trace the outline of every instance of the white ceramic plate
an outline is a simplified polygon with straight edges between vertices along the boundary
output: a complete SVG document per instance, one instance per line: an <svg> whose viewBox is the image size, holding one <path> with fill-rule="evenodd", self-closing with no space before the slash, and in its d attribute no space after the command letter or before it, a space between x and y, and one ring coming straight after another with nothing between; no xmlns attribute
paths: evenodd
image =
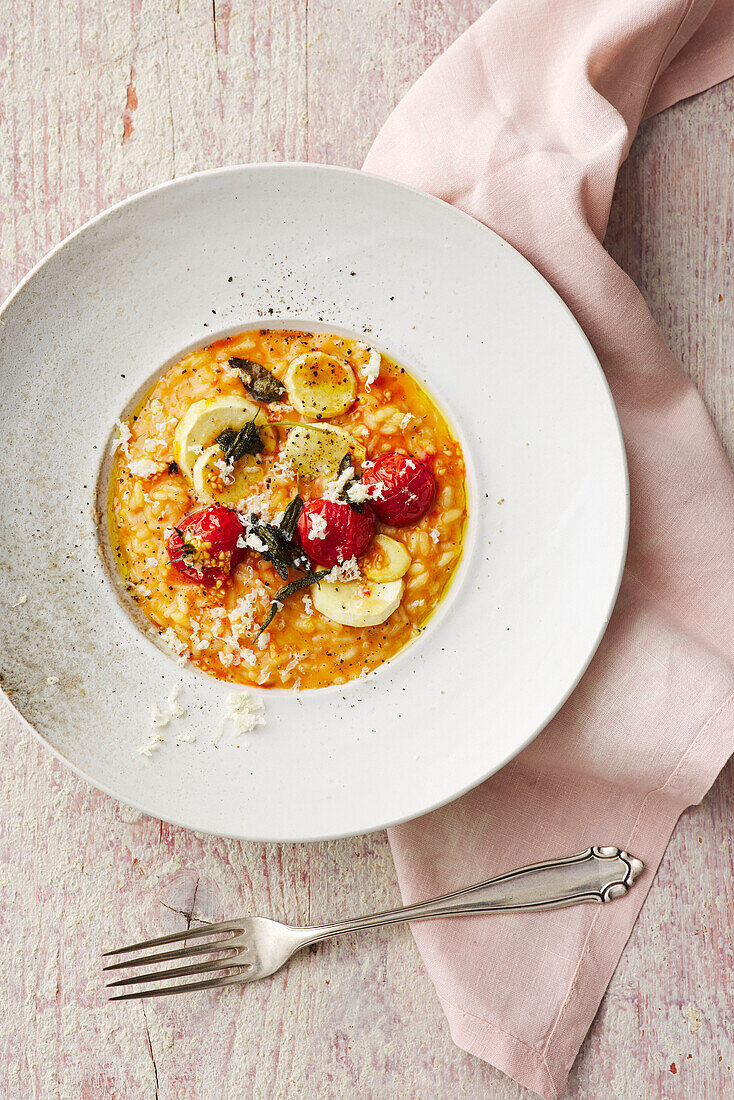
<svg viewBox="0 0 734 1100"><path fill-rule="evenodd" d="M541 276L501 238L439 200L360 172L304 164L228 168L177 180L114 207L65 241L32 272L5 305L0 330L0 488L3 522L0 552L0 648L4 686L17 709L59 757L97 786L155 816L216 834L272 840L324 838L373 830L444 804L500 768L546 724L572 690L598 644L616 596L626 547L628 505L625 455L614 407L597 360L571 314ZM106 493L106 456L113 420L127 412L156 375L183 353L216 337L265 324L356 333L414 370L446 407L464 445L470 480L470 520L460 575L421 639L365 682L307 693L265 692L267 724L250 736L227 734L213 746L231 687L182 667L133 624L104 565L96 522L98 493ZM150 711L180 681L188 715L162 731L165 742L150 760L136 751L150 736ZM196 743L176 743L181 734L195 734Z"/></svg>

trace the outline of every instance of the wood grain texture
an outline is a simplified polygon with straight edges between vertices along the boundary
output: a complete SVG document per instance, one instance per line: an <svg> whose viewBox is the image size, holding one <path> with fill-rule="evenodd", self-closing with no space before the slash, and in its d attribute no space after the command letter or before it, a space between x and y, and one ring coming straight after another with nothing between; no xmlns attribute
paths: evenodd
<svg viewBox="0 0 734 1100"><path fill-rule="evenodd" d="M15 731L2 738L0 967L5 1009L0 1024L0 1094L13 1098L295 1098L518 1099L529 1094L453 1044L408 930L399 927L355 941L347 938L301 957L271 980L243 990L128 1006L106 1004L98 964L103 946L247 911L305 922L398 903L398 890L384 834L310 846L246 844L200 836L131 812L74 777L24 733ZM340 0L187 0L0 0L0 291L4 295L53 244L105 206L139 189L200 168L248 160L308 159L358 166L385 116L420 73L486 6L482 0ZM734 1094L731 1019L734 891L729 836L734 807L734 767L728 767L702 805L683 815L653 889L572 1074L569 1098L709 1098ZM647 122L620 177L608 238L613 254L640 286L676 353L698 382L730 453L734 448L731 128L734 87L731 82Z"/></svg>

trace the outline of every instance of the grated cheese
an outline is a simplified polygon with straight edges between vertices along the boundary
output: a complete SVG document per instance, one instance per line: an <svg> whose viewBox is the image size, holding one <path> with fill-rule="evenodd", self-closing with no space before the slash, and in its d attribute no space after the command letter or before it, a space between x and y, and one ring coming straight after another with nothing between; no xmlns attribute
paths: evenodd
<svg viewBox="0 0 734 1100"><path fill-rule="evenodd" d="M401 420L399 425L401 430L404 431L407 427L411 420L414 419L414 415L408 411Z"/></svg>
<svg viewBox="0 0 734 1100"><path fill-rule="evenodd" d="M317 513L313 513L309 515L309 534L311 538L323 540L326 536L327 530L327 523L325 517Z"/></svg>
<svg viewBox="0 0 734 1100"><path fill-rule="evenodd" d="M137 750L138 754L151 758L154 751L157 750L159 744L164 743L164 739L159 736L152 736L148 742L141 744Z"/></svg>
<svg viewBox="0 0 734 1100"><path fill-rule="evenodd" d="M118 429L118 438L112 440L110 449L113 454L119 447L126 456L129 457L129 441L132 434L130 429L128 423L117 419L114 426Z"/></svg>
<svg viewBox="0 0 734 1100"><path fill-rule="evenodd" d="M223 485L228 485L234 483L234 467L228 463L224 458L218 458L214 461L214 465L219 472L221 481Z"/></svg>
<svg viewBox="0 0 734 1100"><path fill-rule="evenodd" d="M361 573L356 557L354 556L333 567L327 576L323 580L328 583L346 582L360 579Z"/></svg>
<svg viewBox="0 0 734 1100"><path fill-rule="evenodd" d="M355 471L353 467L349 466L333 481L327 484L322 494L322 499L335 503L339 503L341 494L346 486L355 478Z"/></svg>
<svg viewBox="0 0 734 1100"><path fill-rule="evenodd" d="M314 607L313 602L308 592L303 592L303 601L305 614L309 616L313 614Z"/></svg>
<svg viewBox="0 0 734 1100"><path fill-rule="evenodd" d="M167 627L160 635L161 639L175 652L178 658L186 659L189 653L188 646L177 635L172 627Z"/></svg>
<svg viewBox="0 0 734 1100"><path fill-rule="evenodd" d="M162 710L155 704L151 708L151 728L155 729L160 728L165 728L170 722L170 715Z"/></svg>
<svg viewBox="0 0 734 1100"><path fill-rule="evenodd" d="M253 630L255 625L254 618L258 593L254 590L250 590L238 600L234 607L229 612L229 620L233 627L233 633L235 629L238 634L244 633Z"/></svg>
<svg viewBox="0 0 734 1100"><path fill-rule="evenodd" d="M252 696L250 692L245 690L230 694L227 698L225 712L222 727L215 736L214 743L218 742L228 722L232 724L237 732L253 732L256 727L265 724L265 719L263 715L264 703L262 699Z"/></svg>
<svg viewBox="0 0 734 1100"><path fill-rule="evenodd" d="M364 503L369 497L369 492L367 487L360 482L355 482L347 488L346 493L348 500L356 504Z"/></svg>
<svg viewBox="0 0 734 1100"><path fill-rule="evenodd" d="M186 709L178 700L181 690L181 685L175 685L169 694L167 702L169 715L176 718L183 717L186 713Z"/></svg>
<svg viewBox="0 0 734 1100"><path fill-rule="evenodd" d="M369 392L373 383L376 381L379 375L381 366L381 354L374 349L370 349L370 354L367 364L360 368L365 384L365 390Z"/></svg>
<svg viewBox="0 0 734 1100"><path fill-rule="evenodd" d="M129 470L134 476L146 479L156 475L161 472L165 468L165 464L146 458L139 458L132 460L129 464Z"/></svg>
<svg viewBox="0 0 734 1100"><path fill-rule="evenodd" d="M284 459L274 462L271 466L269 472L269 476L274 477L279 482L287 482L293 479L296 475L296 470L291 464Z"/></svg>

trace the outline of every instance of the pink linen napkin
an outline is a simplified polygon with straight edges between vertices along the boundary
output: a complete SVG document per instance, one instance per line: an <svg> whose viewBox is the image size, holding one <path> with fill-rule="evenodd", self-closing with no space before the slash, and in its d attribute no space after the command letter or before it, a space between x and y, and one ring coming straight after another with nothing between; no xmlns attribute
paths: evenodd
<svg viewBox="0 0 734 1100"><path fill-rule="evenodd" d="M628 453L632 506L629 556L618 604L600 649L572 698L534 743L498 774L454 804L390 831L403 896L410 903L529 862L581 850L591 843L618 844L645 860L647 871L628 897L603 907L581 907L553 913L419 923L413 930L458 1044L547 1098L562 1096L571 1064L598 1007L680 812L702 798L734 747L734 477L700 398L671 355L636 288L602 248L615 180L641 119L734 73L734 3L703 0L499 0L431 67L388 119L365 163L366 169L430 191L486 223L527 256L565 299L589 337L607 374L620 416Z"/></svg>

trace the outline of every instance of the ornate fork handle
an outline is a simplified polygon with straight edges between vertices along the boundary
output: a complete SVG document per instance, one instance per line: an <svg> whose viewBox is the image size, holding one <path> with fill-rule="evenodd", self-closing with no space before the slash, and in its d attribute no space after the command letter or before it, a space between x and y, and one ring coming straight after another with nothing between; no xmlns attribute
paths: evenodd
<svg viewBox="0 0 734 1100"><path fill-rule="evenodd" d="M400 922L488 912L548 910L583 903L603 903L624 896L645 867L640 860L615 847L592 847L574 856L527 866L492 879L429 901L362 917L350 919L327 926L299 929L303 934L301 946L347 932Z"/></svg>

